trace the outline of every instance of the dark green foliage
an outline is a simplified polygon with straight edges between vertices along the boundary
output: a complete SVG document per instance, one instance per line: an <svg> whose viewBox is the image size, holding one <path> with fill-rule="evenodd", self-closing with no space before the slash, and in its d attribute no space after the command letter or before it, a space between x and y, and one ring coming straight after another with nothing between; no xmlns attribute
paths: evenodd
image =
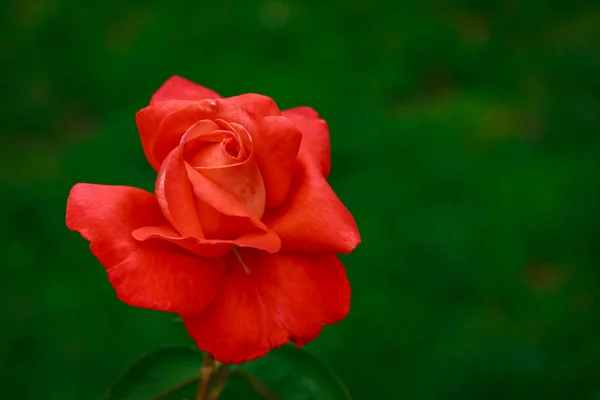
<svg viewBox="0 0 600 400"><path fill-rule="evenodd" d="M236 370L240 369L245 373L241 376L250 376L249 380L256 378L264 385L280 396L282 400L352 400L344 385L327 366L310 354L291 345L287 345L273 351L263 358L244 363L232 370L234 375L232 380L227 385L222 395L222 400L253 399L259 400L263 397L258 396L253 392L248 390L248 385L243 385L236 376Z"/></svg>
<svg viewBox="0 0 600 400"><path fill-rule="evenodd" d="M193 398L198 384L198 378L203 356L198 350L191 347L166 347L138 358L117 380L106 392L104 400L141 400L158 399L165 400L169 399L180 400L186 397Z"/></svg>

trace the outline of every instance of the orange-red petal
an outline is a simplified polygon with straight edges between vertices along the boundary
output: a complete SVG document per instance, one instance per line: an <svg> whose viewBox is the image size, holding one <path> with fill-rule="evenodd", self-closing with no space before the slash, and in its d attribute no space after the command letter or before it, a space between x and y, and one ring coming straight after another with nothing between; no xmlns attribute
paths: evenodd
<svg viewBox="0 0 600 400"><path fill-rule="evenodd" d="M221 165L203 165L201 161L189 166L200 174L209 179L234 198L248 210L258 221L265 212L265 187L262 176L259 170L249 134L243 127L235 123L227 124L232 131L216 131L233 136L237 136L237 146L241 147L240 154L244 157L235 161L226 151L225 146L217 145L217 152L212 151L212 157L205 157L221 163ZM211 135L194 135L196 124L187 131L182 141L192 144L201 140ZM249 147L244 146L241 136L245 137ZM222 161L230 161L229 166ZM214 150L205 145L205 149ZM217 158L214 153L221 154ZM197 197L203 199L202 194Z"/></svg>
<svg viewBox="0 0 600 400"><path fill-rule="evenodd" d="M244 105L249 96L239 96L239 101L228 99L221 100L181 101L163 101L154 103L137 113L136 120L145 154L151 165L157 170L168 155L179 143L184 133L193 125L203 120L222 120L240 125L249 132L252 138L256 159L266 188L266 208L272 208L281 205L287 196L295 160L302 148L303 136L299 129L303 125L297 126L292 119L279 116L270 116L264 117L255 111L271 114L275 114L275 105L270 106L272 100L264 96L254 95L261 101L251 102L255 107ZM310 145L304 152L317 151L323 154L323 149Z"/></svg>
<svg viewBox="0 0 600 400"><path fill-rule="evenodd" d="M282 250L288 252L315 252L350 253L361 241L356 223L352 215L340 200L317 168L312 164L300 162L297 167L292 186L286 203L265 217L263 221L269 228L274 229L282 240Z"/></svg>
<svg viewBox="0 0 600 400"><path fill-rule="evenodd" d="M310 107L306 106L298 106L300 107L296 107L283 111L284 115L295 114L309 118L314 119L319 117L319 115L317 111Z"/></svg>
<svg viewBox="0 0 600 400"><path fill-rule="evenodd" d="M303 138L300 132L288 118L272 116L262 118L257 120L258 128L255 132L251 132L254 145L254 150L257 162L262 175L266 191L266 208L272 208L280 206L288 196L296 160Z"/></svg>
<svg viewBox="0 0 600 400"><path fill-rule="evenodd" d="M153 195L140 189L124 186L106 186L80 183L73 187L67 202L66 222L69 229L77 231L86 239L91 242L90 247L92 252L106 269L110 281L120 299L129 305L181 314L183 315L200 312L213 300L222 279L225 261L202 259L166 242L146 243L135 240L132 235L133 231L146 225L162 225L166 222Z"/></svg>
<svg viewBox="0 0 600 400"><path fill-rule="evenodd" d="M247 270L233 256L229 256L229 265L221 290L211 306L201 313L183 318L189 333L200 348L212 354L218 361L238 363L261 357L272 349L291 341L303 344L317 337L323 325L332 324L344 318L349 311L350 297L350 287L343 266L335 255L325 254L315 255L281 254L269 255L263 252L241 249L240 256Z"/></svg>
<svg viewBox="0 0 600 400"><path fill-rule="evenodd" d="M213 239L233 239L245 233L254 232L266 232L268 229L260 219L234 196L222 188L216 183L199 172L186 163L187 174L196 198L196 207L198 211L198 216L201 222L206 238Z"/></svg>
<svg viewBox="0 0 600 400"><path fill-rule="evenodd" d="M139 132L140 138L144 153L148 161L153 168L158 171L164 159L169 152L160 152L160 157L157 157L155 153L156 144L159 138L158 136L159 129L165 117L191 104L191 101L162 101L153 104L144 108L136 113L136 123ZM178 139L182 136L186 129L179 133L179 137L173 137L172 140L168 145L172 145L171 149L177 145Z"/></svg>
<svg viewBox="0 0 600 400"><path fill-rule="evenodd" d="M172 151L163 163L157 176L155 187L155 192L158 203L164 215L178 232L182 236L190 236L200 238L204 238L204 233L197 213L195 198L192 187L189 181L183 157L183 144Z"/></svg>
<svg viewBox="0 0 600 400"><path fill-rule="evenodd" d="M291 121L299 129L302 134L302 141L299 152L299 158L317 167L318 171L327 179L331 169L331 156L329 130L326 121L319 119L316 111L308 107L299 107L283 111L283 115Z"/></svg>
<svg viewBox="0 0 600 400"><path fill-rule="evenodd" d="M267 96L253 93L247 93L249 94L244 94L227 98L224 101L237 107L240 107L248 111L264 116L280 116L281 112L273 99Z"/></svg>
<svg viewBox="0 0 600 400"><path fill-rule="evenodd" d="M172 76L164 82L162 86L155 92L151 99L150 103L168 100L191 100L214 99L218 99L222 97L212 90L178 76Z"/></svg>
<svg viewBox="0 0 600 400"><path fill-rule="evenodd" d="M265 232L244 234L233 240L219 240L203 239L192 237L182 237L171 226L158 226L154 227L143 227L133 231L134 238L141 241L155 239L168 241L196 254L202 257L211 258L218 258L223 256L235 246L253 248L263 250L270 253L275 253L279 251L281 247L281 242L276 233L272 229Z"/></svg>
<svg viewBox="0 0 600 400"><path fill-rule="evenodd" d="M230 122L236 122L251 132L255 131L253 118L249 116L247 111L234 105L225 103L224 100L214 99L206 99L197 101L182 101L176 100L156 102L141 110L136 115L136 121L146 156L152 165L157 169L165 158L178 144L184 133L193 125L202 120L210 120L214 121L221 119Z"/></svg>
<svg viewBox="0 0 600 400"><path fill-rule="evenodd" d="M349 313L351 290L344 266L334 254L292 254L280 253L272 255L256 251L242 251L241 256L251 272L257 274L254 278L260 292L262 301L273 317L289 332L290 340L296 343L303 344L311 341L319 335L323 326L339 322Z"/></svg>

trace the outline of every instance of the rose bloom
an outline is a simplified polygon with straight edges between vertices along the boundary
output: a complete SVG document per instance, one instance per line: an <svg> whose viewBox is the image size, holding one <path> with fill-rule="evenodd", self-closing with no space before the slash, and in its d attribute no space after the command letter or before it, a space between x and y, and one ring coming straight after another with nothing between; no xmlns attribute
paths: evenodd
<svg viewBox="0 0 600 400"><path fill-rule="evenodd" d="M238 363L262 356L274 348L290 342L300 346L316 338L324 325L338 322L349 313L350 288L344 267L335 254L351 252L361 240L353 218L326 181L330 168L330 148L328 126L312 108L302 107L281 111L270 97L254 94L224 98L208 89L176 76L166 81L151 98L150 105L137 113L136 120L145 155L157 174L154 194L132 187L78 183L72 188L67 202L66 221L69 229L77 231L90 242L91 251L104 267L118 297L129 305L179 314L199 348L210 353L219 361Z"/></svg>

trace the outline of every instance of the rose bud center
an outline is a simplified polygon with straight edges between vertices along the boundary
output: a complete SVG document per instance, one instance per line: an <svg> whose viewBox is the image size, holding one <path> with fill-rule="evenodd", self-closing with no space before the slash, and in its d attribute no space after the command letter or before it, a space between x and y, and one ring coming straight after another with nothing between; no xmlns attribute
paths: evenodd
<svg viewBox="0 0 600 400"><path fill-rule="evenodd" d="M265 190L263 180L254 158L252 140L248 132L240 125L219 120L215 121L199 121L187 131L182 139L184 143L184 159L193 169L211 180L249 209L256 218L261 218L264 212L265 202Z"/></svg>

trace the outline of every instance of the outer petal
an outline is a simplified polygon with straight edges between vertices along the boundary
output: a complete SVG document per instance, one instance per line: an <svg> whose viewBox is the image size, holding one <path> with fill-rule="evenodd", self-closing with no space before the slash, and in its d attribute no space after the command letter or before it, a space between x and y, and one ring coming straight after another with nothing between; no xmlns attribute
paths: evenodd
<svg viewBox="0 0 600 400"><path fill-rule="evenodd" d="M200 348L214 355L218 361L238 363L262 356L273 348L281 346L291 340L303 344L315 338L323 325L337 322L346 316L349 310L350 288L343 266L334 255L300 255L282 254L268 255L262 252L250 250L241 250L241 258L250 272L246 273L238 261L231 256L228 271L221 291L211 306L203 312L196 315L184 317L184 321L189 332Z"/></svg>
<svg viewBox="0 0 600 400"><path fill-rule="evenodd" d="M230 97L225 99L225 102L263 116L281 116L281 112L273 99L267 96L251 93Z"/></svg>
<svg viewBox="0 0 600 400"><path fill-rule="evenodd" d="M299 158L309 163L314 164L326 179L331 171L331 157L329 131L327 123L323 120L318 118L317 112L308 107L299 107L284 111L282 114L295 124L302 134L302 142L299 152Z"/></svg>
<svg viewBox="0 0 600 400"><path fill-rule="evenodd" d="M289 192L297 157L303 138L301 133L287 118L271 116L259 120L259 128L252 134L256 159L261 172L266 190L266 208L278 207L284 202Z"/></svg>
<svg viewBox="0 0 600 400"><path fill-rule="evenodd" d="M293 108L284 111L283 113L286 115L294 114L306 117L307 118L315 119L319 117L319 115L317 111L310 107L306 106L301 106Z"/></svg>
<svg viewBox="0 0 600 400"><path fill-rule="evenodd" d="M271 230L265 232L244 234L233 240L217 240L201 239L193 237L182 237L174 229L169 226L162 226L158 227L143 227L133 231L134 238L141 241L152 239L161 239L178 245L202 257L213 258L221 257L231 250L233 246L256 248L262 250L272 253L278 252L281 247L281 241L275 232Z"/></svg>
<svg viewBox="0 0 600 400"><path fill-rule="evenodd" d="M289 333L291 340L298 344L304 344L316 338L320 334L322 326L336 323L345 318L350 309L351 288L344 267L338 258L332 254L307 255L279 253L272 255L256 251L242 251L242 258L252 273L256 273L255 280L265 306L278 323L284 326Z"/></svg>
<svg viewBox="0 0 600 400"><path fill-rule="evenodd" d="M155 102L169 100L191 100L214 99L218 99L222 97L212 90L197 84L179 76L172 76L155 92L150 101L151 104Z"/></svg>
<svg viewBox="0 0 600 400"><path fill-rule="evenodd" d="M289 341L289 336L283 327L276 324L263 303L257 289L253 284L250 278L241 273L231 273L226 275L219 297L213 303L205 312L183 318L186 328L200 349L209 352L218 360L224 363L230 362L239 363L263 356L271 349L283 345Z"/></svg>
<svg viewBox="0 0 600 400"><path fill-rule="evenodd" d="M158 159L155 153L155 149L158 138L158 130L164 118L169 115L190 105L191 101L165 101L161 102L157 102L139 111L136 115L136 122L140 136L141 143L146 157L153 168L158 171L164 158L169 153L163 154ZM172 144L174 148L177 144L177 137ZM185 131L185 129L178 134L180 138Z"/></svg>
<svg viewBox="0 0 600 400"><path fill-rule="evenodd" d="M269 228L274 229L282 240L282 251L291 252L313 252L350 253L360 242L360 236L354 218L338 198L324 178L314 165L308 165L304 162L299 162L287 202L264 218L263 221Z"/></svg>
<svg viewBox="0 0 600 400"><path fill-rule="evenodd" d="M161 163L172 150L178 145L181 138L188 128L202 120L213 120L221 119L232 122L236 122L243 126L250 131L254 124L253 120L246 111L238 107L225 103L221 100L206 99L198 101L176 101L178 100L156 102L136 113L136 121L146 156L155 169L159 168Z"/></svg>
<svg viewBox="0 0 600 400"><path fill-rule="evenodd" d="M115 289L118 297L128 305L182 314L196 313L204 309L213 299L218 289L223 273L224 262L210 261L193 256L166 242L142 243L133 238L132 231L147 225L162 225L166 222L153 195L140 189L123 186L96 185L80 183L73 187L67 202L66 222L69 229L80 232L83 237L91 242L90 249L107 270L109 280Z"/></svg>

